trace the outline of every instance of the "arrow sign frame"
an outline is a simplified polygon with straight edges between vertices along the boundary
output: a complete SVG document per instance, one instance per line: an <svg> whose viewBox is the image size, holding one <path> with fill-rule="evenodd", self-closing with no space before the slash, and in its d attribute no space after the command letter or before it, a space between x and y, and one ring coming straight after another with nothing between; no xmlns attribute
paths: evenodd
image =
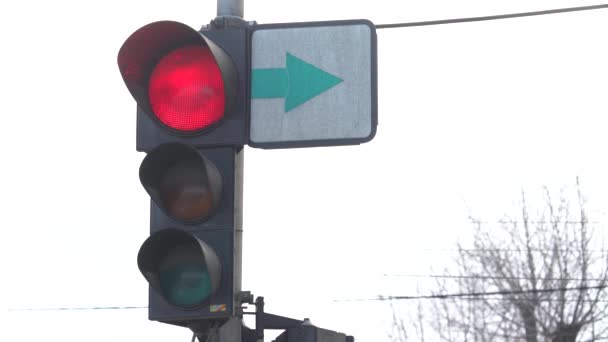
<svg viewBox="0 0 608 342"><path fill-rule="evenodd" d="M254 25L251 31L250 90L249 146L268 149L304 147L355 145L371 141L375 135L377 124L377 42L375 25L367 20L342 20L332 21Z"/></svg>

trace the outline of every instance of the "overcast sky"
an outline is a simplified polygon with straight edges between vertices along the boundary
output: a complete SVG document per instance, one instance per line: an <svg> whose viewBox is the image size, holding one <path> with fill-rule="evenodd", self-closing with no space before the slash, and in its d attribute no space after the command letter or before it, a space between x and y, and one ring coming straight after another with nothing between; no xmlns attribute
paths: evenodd
<svg viewBox="0 0 608 342"><path fill-rule="evenodd" d="M296 318L309 317L316 325L354 335L357 341L386 341L391 315L388 302L339 300L415 294L418 279L383 276L395 273L430 274L430 266L450 259L449 249L472 234L466 218L470 213L490 222L513 208L522 187L533 193L546 184L554 189L572 186L579 175L594 220L605 230L608 213L607 119L608 111L608 9L538 17L378 31L379 124L375 140L360 146L266 151L246 148L245 161L243 288L266 298L266 311ZM152 21L171 19L198 28L215 17L216 1L131 1L118 2L56 1L22 1L3 4L0 23L3 30L2 79L2 110L5 118L1 138L4 159L2 170L4 247L3 306L14 309L72 307L147 306L147 284L137 269L136 254L148 234L149 201L138 179L138 167L145 154L135 152L135 104L119 74L115 55L125 39L135 30ZM245 19L266 23L366 18L378 24L488 15L596 4L577 1L449 1L445 0L305 1L245 1ZM163 341L189 341L189 330L148 321L146 309L126 310L6 311L9 329L1 329L6 341Z"/></svg>

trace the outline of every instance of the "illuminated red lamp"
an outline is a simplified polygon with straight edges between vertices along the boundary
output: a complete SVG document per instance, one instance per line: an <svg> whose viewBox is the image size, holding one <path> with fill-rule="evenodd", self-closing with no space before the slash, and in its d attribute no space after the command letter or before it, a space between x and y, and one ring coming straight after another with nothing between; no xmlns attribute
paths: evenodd
<svg viewBox="0 0 608 342"><path fill-rule="evenodd" d="M198 131L213 125L224 116L225 106L225 100L224 83L220 69L208 47L197 45L191 45L176 49L161 58L150 75L148 91L150 106L155 116L164 124L171 128L181 131Z"/></svg>
<svg viewBox="0 0 608 342"><path fill-rule="evenodd" d="M235 76L234 65L228 55L200 33L181 23L170 21L161 21L146 25L133 33L121 47L118 56L118 65L126 85L139 106L151 118L170 132L181 134L196 134L216 126L230 111L228 99L235 97Z"/></svg>

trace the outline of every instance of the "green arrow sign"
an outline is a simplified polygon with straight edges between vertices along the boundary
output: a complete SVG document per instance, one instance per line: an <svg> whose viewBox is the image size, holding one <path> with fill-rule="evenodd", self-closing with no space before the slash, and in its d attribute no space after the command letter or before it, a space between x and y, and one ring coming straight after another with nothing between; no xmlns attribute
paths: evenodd
<svg viewBox="0 0 608 342"><path fill-rule="evenodd" d="M251 89L253 99L276 98L285 98L285 113L329 89L343 81L343 80L304 61L288 53L286 54L286 68L253 69Z"/></svg>

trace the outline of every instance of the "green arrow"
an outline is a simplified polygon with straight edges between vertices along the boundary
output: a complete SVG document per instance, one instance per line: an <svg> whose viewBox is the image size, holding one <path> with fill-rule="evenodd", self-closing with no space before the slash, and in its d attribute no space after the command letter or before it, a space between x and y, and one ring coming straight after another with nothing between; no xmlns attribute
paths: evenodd
<svg viewBox="0 0 608 342"><path fill-rule="evenodd" d="M251 90L253 99L276 98L285 98L285 113L329 89L343 81L343 80L304 61L288 53L286 55L286 68L278 68L252 69L252 86Z"/></svg>

